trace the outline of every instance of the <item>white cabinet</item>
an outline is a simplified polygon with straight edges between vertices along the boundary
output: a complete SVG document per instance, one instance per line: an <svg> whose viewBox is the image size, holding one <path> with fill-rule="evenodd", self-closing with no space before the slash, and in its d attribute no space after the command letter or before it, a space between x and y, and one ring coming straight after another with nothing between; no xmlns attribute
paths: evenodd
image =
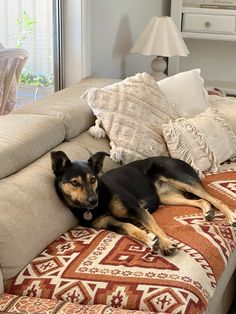
<svg viewBox="0 0 236 314"><path fill-rule="evenodd" d="M224 15L204 14L186 12L186 13L183 14L182 30L184 33L189 32L194 32L194 36L197 33L204 33L212 35L215 34L235 34L235 16L229 15Z"/></svg>
<svg viewBox="0 0 236 314"><path fill-rule="evenodd" d="M177 26L181 31L183 38L190 39L211 41L209 40L235 42L235 59L232 61L236 62L236 10L204 8L200 8L200 3L204 1L197 0L193 1L175 0L171 0L171 15ZM228 82L224 81L214 80L214 76L211 80L206 81L206 86L215 86L220 87L225 90L229 94L236 95L236 72L234 82L230 81ZM171 57L168 62L168 75L172 75L179 72L179 66L180 58L176 57ZM220 58L218 62L229 62L223 55L219 56L216 50L213 57ZM198 67L197 63L195 67Z"/></svg>

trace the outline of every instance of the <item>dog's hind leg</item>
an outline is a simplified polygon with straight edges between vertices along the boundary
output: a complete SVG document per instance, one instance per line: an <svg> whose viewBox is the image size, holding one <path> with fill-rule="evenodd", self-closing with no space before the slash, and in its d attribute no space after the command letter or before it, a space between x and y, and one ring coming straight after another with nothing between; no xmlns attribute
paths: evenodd
<svg viewBox="0 0 236 314"><path fill-rule="evenodd" d="M206 191L203 186L199 185L195 186L194 185L193 193L198 196L209 202L216 208L220 210L225 216L233 227L236 227L236 212L232 211L225 203L213 196Z"/></svg>
<svg viewBox="0 0 236 314"><path fill-rule="evenodd" d="M110 204L110 209L113 215L119 219L123 218L127 219L127 218L140 224L146 228L151 234L155 236L156 242L158 236L159 242L159 248L163 255L170 255L174 253L176 247L162 229L158 226L156 222L150 213L139 203L137 199L128 193L123 190L122 196L113 198Z"/></svg>
<svg viewBox="0 0 236 314"><path fill-rule="evenodd" d="M226 217L233 227L236 227L236 212L232 211L225 203L213 196L209 194L206 190L201 184L197 183L188 184L180 181L175 180L162 177L161 181L169 183L175 187L180 189L180 190L189 192L196 195L212 204L215 208L219 209Z"/></svg>
<svg viewBox="0 0 236 314"><path fill-rule="evenodd" d="M96 219L93 223L93 227L96 228L102 229L102 228L110 230L120 234L127 235L139 241L144 243L151 248L153 253L156 254L159 248L159 239L153 235L147 233L131 223L118 221L114 217L105 215Z"/></svg>
<svg viewBox="0 0 236 314"><path fill-rule="evenodd" d="M186 206L184 205L196 207L202 209L205 219L209 221L213 220L214 216L214 211L211 207L211 204L207 201L203 199L189 199L184 196L180 191L180 193L170 192L164 192L166 193L161 193L159 194L160 202L161 204L166 205L180 205Z"/></svg>

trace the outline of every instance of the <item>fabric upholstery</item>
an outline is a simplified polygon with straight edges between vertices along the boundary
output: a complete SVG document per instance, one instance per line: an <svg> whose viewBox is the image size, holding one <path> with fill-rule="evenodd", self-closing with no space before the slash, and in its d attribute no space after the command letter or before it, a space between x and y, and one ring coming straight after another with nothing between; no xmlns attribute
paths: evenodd
<svg viewBox="0 0 236 314"><path fill-rule="evenodd" d="M177 246L177 253L169 258L159 254L153 255L147 246L131 238L106 230L78 227L69 230L58 238L27 266L14 278L6 283L6 292L13 294L55 299L84 304L104 304L132 310L136 309L161 313L201 314L205 313L208 302L213 296L217 285L225 268L229 266L228 281L236 266L236 231L226 220L220 212L216 212L215 220L211 222L206 221L198 208L186 206L162 206L153 214L154 218L163 229L174 241ZM203 183L212 194L226 202L231 208L235 208L236 202L236 194L232 183L236 181L236 171L228 171L204 177Z"/></svg>
<svg viewBox="0 0 236 314"><path fill-rule="evenodd" d="M10 278L18 273L26 264L40 253L40 252L65 231L78 224L77 219L73 216L68 208L59 200L54 187L54 176L51 169L51 162L49 153L48 153L12 176L0 180L0 196L1 204L0 227L0 271L2 270L5 279ZM53 150L64 150L72 160L87 160L90 156L89 151L93 152L95 149L92 138L85 132L70 142L66 141L54 148ZM104 163L105 170L115 167L115 163L110 160L106 157ZM101 150L108 150L109 147L107 139L101 139L99 143ZM55 120L53 117L42 117L45 119Z"/></svg>
<svg viewBox="0 0 236 314"><path fill-rule="evenodd" d="M0 128L0 178L3 178L16 172L29 164L62 142L65 138L65 129L62 121L58 120L53 117L27 114L23 115L6 115L1 117Z"/></svg>
<svg viewBox="0 0 236 314"><path fill-rule="evenodd" d="M145 314L141 311L130 311L122 309L117 308L113 308L109 306L97 304L98 305L81 305L77 303L59 301L57 300L44 299L32 297L21 297L14 295L6 294L6 293L0 297L0 313L29 314L90 314L139 314ZM151 312L148 314L152 314Z"/></svg>
<svg viewBox="0 0 236 314"><path fill-rule="evenodd" d="M146 73L139 73L134 76L127 78L121 82L110 85L101 89L95 88L87 90L83 96L87 100L95 115L101 119L103 127L111 142L111 158L116 161L121 161L125 163L135 160L147 157L161 155L168 155L165 143L163 139L161 126L164 122L168 122L174 115L163 94L153 78Z"/></svg>
<svg viewBox="0 0 236 314"><path fill-rule="evenodd" d="M91 136L88 132L89 131L85 131L78 136L74 138L69 142L72 144L77 145L78 149L77 150L77 156L75 156L75 160L76 159L80 158L80 150L86 149L87 150L89 154L93 154L99 151L103 151L109 153L110 147L108 138L98 140L92 137ZM117 163L111 160L111 158L107 157L106 157L104 161L102 172L105 172L109 170L121 166Z"/></svg>
<svg viewBox="0 0 236 314"><path fill-rule="evenodd" d="M165 95L169 103L174 109L178 113L179 117L192 117L197 114L199 114L207 109L209 105L208 100L208 95L207 91L204 86L204 81L200 74L200 69L194 69L189 71L183 72L177 74L166 78L157 82L158 85Z"/></svg>
<svg viewBox="0 0 236 314"><path fill-rule="evenodd" d="M94 120L94 116L90 108L85 100L80 97L86 89L92 86L96 86L99 88L109 84L113 83L118 80L110 79L105 79L87 78L78 84L74 85L63 90L55 93L37 101L37 104L34 102L27 104L20 108L13 111L12 114L32 114L52 116L60 120L62 120L65 125L66 133L66 139L70 139L76 136L82 132L86 130L93 124Z"/></svg>
<svg viewBox="0 0 236 314"><path fill-rule="evenodd" d="M3 277L1 269L0 270L0 295L2 295L4 291L3 281Z"/></svg>
<svg viewBox="0 0 236 314"><path fill-rule="evenodd" d="M219 112L215 109L208 108L205 112L193 118L187 119L181 118L167 124L163 125L163 134L167 144L171 157L182 159L187 162L202 176L202 171L208 170L214 172L218 170L220 163L236 156L236 136L231 127Z"/></svg>

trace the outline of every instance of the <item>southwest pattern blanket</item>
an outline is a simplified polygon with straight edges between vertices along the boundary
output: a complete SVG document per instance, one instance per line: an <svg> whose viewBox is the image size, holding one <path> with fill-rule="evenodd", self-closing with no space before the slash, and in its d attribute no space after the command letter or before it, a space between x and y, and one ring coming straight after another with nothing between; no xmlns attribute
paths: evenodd
<svg viewBox="0 0 236 314"><path fill-rule="evenodd" d="M126 310L114 308L104 305L81 305L77 303L68 302L56 300L43 299L34 297L20 296L12 295L5 293L0 298L0 314L17 314L15 313L24 314L87 314L142 314L142 311L136 311Z"/></svg>
<svg viewBox="0 0 236 314"><path fill-rule="evenodd" d="M6 285L6 292L19 295L75 302L85 305L99 304L131 310L140 310L161 313L204 313L208 303L212 296L218 281L231 255L236 248L236 229L232 228L218 210L213 222L205 222L200 209L186 206L162 206L153 215L158 223L177 244L177 253L173 256L152 255L149 248L133 239L105 230L97 230L90 228L77 227L70 230L60 237L21 271L17 277L9 281ZM207 175L204 179L204 184L209 192L220 198L232 208L236 210L236 171L229 170L211 175Z"/></svg>

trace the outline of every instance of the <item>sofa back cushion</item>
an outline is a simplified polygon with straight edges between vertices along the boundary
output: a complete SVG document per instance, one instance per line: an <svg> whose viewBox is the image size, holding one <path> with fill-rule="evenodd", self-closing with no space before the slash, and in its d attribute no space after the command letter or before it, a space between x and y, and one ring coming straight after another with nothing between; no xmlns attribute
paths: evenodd
<svg viewBox="0 0 236 314"><path fill-rule="evenodd" d="M51 163L49 154L46 155L32 164L13 175L0 180L0 196L1 202L0 206L1 210L0 223L0 266L5 280L10 278L15 275L28 263L61 234L73 226L77 224L77 221L71 213L59 199L55 191L54 184L54 177L51 170Z"/></svg>
<svg viewBox="0 0 236 314"><path fill-rule="evenodd" d="M72 214L70 210L62 203L57 195L54 185L54 176L51 167L50 153L48 153L25 168L13 175L0 180L0 250L0 272L2 271L5 280L14 276L53 241L62 234L79 223ZM53 150L63 150L73 160L87 160L90 156L90 150L92 153L98 150L109 151L109 144L107 139L101 139L97 148L92 144L96 141L85 132L71 141L65 141ZM104 171L118 165L111 162L109 158L105 158Z"/></svg>
<svg viewBox="0 0 236 314"><path fill-rule="evenodd" d="M50 116L42 116L29 114L15 115L9 115L1 116L0 121L0 178L3 178L16 172L29 164L62 142L65 138L65 128L63 122Z"/></svg>
<svg viewBox="0 0 236 314"><path fill-rule="evenodd" d="M87 88L94 87L103 87L112 83L118 81L114 79L88 78L77 84L62 90L35 102L27 104L20 108L12 112L12 114L29 114L44 115L51 116L58 119L63 122L65 126L66 134L65 138L70 139L75 137L81 133L89 128L93 124L94 120L94 116L90 108L85 100L81 98L81 96Z"/></svg>

